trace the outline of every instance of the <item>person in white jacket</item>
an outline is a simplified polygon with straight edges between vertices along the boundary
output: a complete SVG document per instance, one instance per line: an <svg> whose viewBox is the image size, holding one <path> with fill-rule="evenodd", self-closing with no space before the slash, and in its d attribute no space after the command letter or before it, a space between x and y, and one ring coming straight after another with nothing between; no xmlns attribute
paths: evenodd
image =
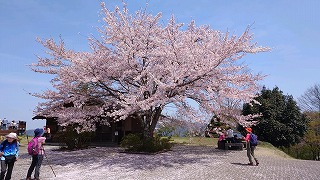
<svg viewBox="0 0 320 180"><path fill-rule="evenodd" d="M39 128L36 128L34 132L35 136L34 137L31 141L33 141L33 139L36 139L36 141L38 144L38 154L36 155L32 155L32 162L28 170L27 175L27 180L31 180L31 175L34 169L35 169L34 178L34 180L39 180L40 170L41 165L43 160L44 155L45 151L44 153L43 143L45 142L46 138L41 136L44 134L44 130Z"/></svg>
<svg viewBox="0 0 320 180"><path fill-rule="evenodd" d="M229 127L226 133L227 134L226 141L227 139L227 143L234 143L234 139L233 130L232 131L231 127Z"/></svg>

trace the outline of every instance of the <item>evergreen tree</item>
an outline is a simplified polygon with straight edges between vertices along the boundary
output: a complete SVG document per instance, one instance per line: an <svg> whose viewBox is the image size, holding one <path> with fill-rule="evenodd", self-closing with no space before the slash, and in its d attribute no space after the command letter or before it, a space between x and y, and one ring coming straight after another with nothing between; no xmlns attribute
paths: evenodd
<svg viewBox="0 0 320 180"><path fill-rule="evenodd" d="M254 104L253 106L248 104L244 104L243 111L243 115L261 113L263 116L253 119L259 122L257 124L253 129L258 136L260 140L269 142L274 145L278 147L283 146L287 147L293 144L299 143L300 139L304 136L307 128L307 118L301 113L299 108L294 100L292 96L287 95L283 95L283 93L277 86L273 90L269 90L264 87L261 92L261 93L256 99L261 105Z"/></svg>

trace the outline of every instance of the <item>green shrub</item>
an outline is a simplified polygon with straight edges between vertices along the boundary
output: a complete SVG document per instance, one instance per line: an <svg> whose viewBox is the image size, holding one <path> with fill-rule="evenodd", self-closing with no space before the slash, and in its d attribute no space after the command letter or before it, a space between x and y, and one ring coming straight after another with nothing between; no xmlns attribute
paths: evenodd
<svg viewBox="0 0 320 180"><path fill-rule="evenodd" d="M163 148L168 150L172 148L171 147L174 145L171 143L170 142L170 138L172 137L161 137L160 140L160 144L161 144Z"/></svg>
<svg viewBox="0 0 320 180"><path fill-rule="evenodd" d="M126 151L133 152L148 152L150 153L162 151L171 149L172 145L169 141L169 139L170 138L157 136L145 139L144 140L141 134L130 134L126 136L125 136L122 141L121 140L120 146L126 149Z"/></svg>
<svg viewBox="0 0 320 180"><path fill-rule="evenodd" d="M315 151L315 149L314 149L308 144L302 143L301 143L288 147L281 147L281 149L289 155L293 157L298 159L311 160L317 160L317 156L319 151Z"/></svg>
<svg viewBox="0 0 320 180"><path fill-rule="evenodd" d="M81 149L86 148L88 147L91 141L91 139L94 134L95 133L89 132L84 132L78 133L75 129L71 127L67 127L65 131L61 131L54 135L55 141L62 143L60 144L62 145L64 144L68 147L65 147L69 150Z"/></svg>
<svg viewBox="0 0 320 180"><path fill-rule="evenodd" d="M142 137L141 139L141 134L129 134L125 136L122 140L120 144L121 147L126 148L126 150L131 151L138 151L139 147L143 146Z"/></svg>

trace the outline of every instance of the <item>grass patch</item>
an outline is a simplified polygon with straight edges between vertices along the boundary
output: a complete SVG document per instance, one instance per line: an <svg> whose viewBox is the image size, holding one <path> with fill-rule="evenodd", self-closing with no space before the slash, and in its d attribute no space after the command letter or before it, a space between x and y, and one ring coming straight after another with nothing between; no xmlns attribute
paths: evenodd
<svg viewBox="0 0 320 180"><path fill-rule="evenodd" d="M197 137L196 137L171 137L171 142L177 144L182 144L198 146L216 146L217 144L218 138ZM271 144L267 142L259 141L258 147L260 147L262 148L257 151L257 154L264 154L272 156L279 156L285 158L292 158L292 157L288 155L280 149L279 149L275 147Z"/></svg>
<svg viewBox="0 0 320 180"><path fill-rule="evenodd" d="M274 146L270 143L261 141L259 141L258 147L266 148L268 152L267 153L267 154L272 155L281 156L279 157L294 159L294 158L287 154L285 152L278 148Z"/></svg>
<svg viewBox="0 0 320 180"><path fill-rule="evenodd" d="M28 142L32 140L33 136L31 137L29 136L27 140L27 138L24 134L23 136L19 136L19 139L20 145L26 145L27 147Z"/></svg>
<svg viewBox="0 0 320 180"><path fill-rule="evenodd" d="M259 146L267 148L276 149L278 149L272 145L272 144L267 142L259 141L258 147Z"/></svg>
<svg viewBox="0 0 320 180"><path fill-rule="evenodd" d="M200 146L216 146L217 144L218 139L216 138L200 137L171 137L171 141L172 143L181 144L193 145Z"/></svg>

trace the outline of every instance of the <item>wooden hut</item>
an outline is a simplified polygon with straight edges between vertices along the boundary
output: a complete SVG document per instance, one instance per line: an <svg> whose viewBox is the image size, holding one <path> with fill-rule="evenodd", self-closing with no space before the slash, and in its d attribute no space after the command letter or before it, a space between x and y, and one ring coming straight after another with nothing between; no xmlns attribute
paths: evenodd
<svg viewBox="0 0 320 180"><path fill-rule="evenodd" d="M96 124L96 128L95 135L92 140L93 144L94 142L101 143L110 143L108 142L115 143L119 143L124 136L130 133L138 133L143 131L141 123L138 119L130 117L126 119L119 121L114 121L110 120L108 125ZM36 116L32 118L33 120L37 119L41 119L46 121L46 128L50 128L50 130L52 142L57 142L57 141L54 137L59 131L63 131L64 127L60 126L58 123L58 118L56 117L55 117Z"/></svg>

